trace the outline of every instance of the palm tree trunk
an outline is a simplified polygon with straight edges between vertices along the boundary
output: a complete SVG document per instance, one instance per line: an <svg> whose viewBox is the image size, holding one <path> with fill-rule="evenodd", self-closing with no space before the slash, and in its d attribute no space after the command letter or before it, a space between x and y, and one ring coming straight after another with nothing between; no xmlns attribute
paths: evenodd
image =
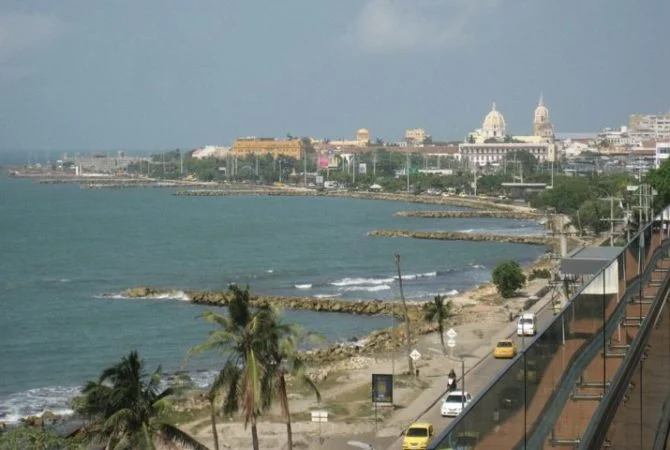
<svg viewBox="0 0 670 450"><path fill-rule="evenodd" d="M279 392L282 409L286 419L287 439L287 450L293 450L292 431L291 420L286 385L285 379L283 371L279 374Z"/></svg>
<svg viewBox="0 0 670 450"><path fill-rule="evenodd" d="M218 435L216 425L215 397L211 394L209 399L210 403L211 423L214 444L214 449L219 450L219 446Z"/></svg>
<svg viewBox="0 0 670 450"><path fill-rule="evenodd" d="M447 353L444 341L444 332L442 323L440 322L438 326L438 330L440 335L440 340L444 356Z"/></svg>
<svg viewBox="0 0 670 450"><path fill-rule="evenodd" d="M252 446L253 450L259 450L259 442L257 428L257 423L255 413L252 417L251 422L252 444Z"/></svg>

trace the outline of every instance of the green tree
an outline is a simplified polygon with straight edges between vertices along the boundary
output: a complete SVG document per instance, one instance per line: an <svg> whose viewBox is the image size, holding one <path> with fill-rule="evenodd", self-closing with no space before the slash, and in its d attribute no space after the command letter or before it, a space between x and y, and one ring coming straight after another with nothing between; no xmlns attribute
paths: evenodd
<svg viewBox="0 0 670 450"><path fill-rule="evenodd" d="M660 166L658 169L653 169L648 172L644 180L649 184L658 192L658 196L655 197L655 210L664 207L670 203L670 159L666 159Z"/></svg>
<svg viewBox="0 0 670 450"><path fill-rule="evenodd" d="M493 271L492 276L493 282L496 286L499 293L501 294L503 298L509 298L513 296L517 290L524 286L526 278L520 265L516 261L510 260L498 264Z"/></svg>
<svg viewBox="0 0 670 450"><path fill-rule="evenodd" d="M433 302L427 303L425 307L424 316L425 320L429 322L436 322L438 326L438 330L437 331L439 335L443 353L446 354L446 348L444 342L444 322L451 317L452 306L452 302L447 300L446 304L442 295L438 295L434 297Z"/></svg>
<svg viewBox="0 0 670 450"><path fill-rule="evenodd" d="M213 388L214 392L226 391L223 406L223 415L230 416L241 410L243 414L245 426L251 425L252 445L254 450L259 450L257 421L264 407L268 406L271 392L263 389L270 375L268 361L264 358L267 354L268 344L267 339L268 335L267 330L275 323L274 312L268 307L262 307L252 311L249 287L243 290L233 284L228 289L231 296L228 305L228 317L207 310L202 316L204 320L219 327L210 333L205 342L191 349L190 354L198 354L211 351L218 351L225 355L224 365L217 376Z"/></svg>
<svg viewBox="0 0 670 450"><path fill-rule="evenodd" d="M315 384L306 373L306 367L298 349L306 343L311 342L322 341L321 337L315 333L307 332L298 326L280 322L278 313L274 310L274 320L265 328L266 336L268 369L264 378L263 387L264 391L272 391L273 395L264 397L267 408L272 398L278 397L282 412L286 421L287 439L287 450L293 450L292 427L289 404L286 378L289 374L295 382L300 383L310 388L314 393L318 403L321 398L320 392Z"/></svg>
<svg viewBox="0 0 670 450"><path fill-rule="evenodd" d="M97 382L89 382L82 391L84 396L79 405L78 412L92 421L79 431L90 442L102 444L107 448L122 449L154 449L156 441L164 445L178 444L192 449L207 450L205 446L175 426L162 420L161 415L169 406L169 397L174 394L173 388L159 389L161 374L160 366L149 378L144 371L144 365L137 352L133 351L115 365L103 370Z"/></svg>
<svg viewBox="0 0 670 450"><path fill-rule="evenodd" d="M39 427L25 426L20 427L0 434L0 450L34 449L35 450L60 450L68 448L68 444L65 438L59 435L54 431Z"/></svg>

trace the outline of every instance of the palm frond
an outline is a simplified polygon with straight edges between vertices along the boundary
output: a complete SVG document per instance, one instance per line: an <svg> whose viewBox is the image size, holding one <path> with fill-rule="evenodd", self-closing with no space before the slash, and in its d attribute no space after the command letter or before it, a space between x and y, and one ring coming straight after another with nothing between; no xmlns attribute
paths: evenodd
<svg viewBox="0 0 670 450"><path fill-rule="evenodd" d="M167 442L176 443L191 449L198 450L209 450L209 448L182 430L168 423L157 423L156 427L161 438Z"/></svg>

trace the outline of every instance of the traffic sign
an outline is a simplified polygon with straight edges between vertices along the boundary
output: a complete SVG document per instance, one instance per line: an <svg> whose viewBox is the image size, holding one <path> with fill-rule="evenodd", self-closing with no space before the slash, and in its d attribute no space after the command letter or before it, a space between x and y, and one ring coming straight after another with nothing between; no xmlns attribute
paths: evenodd
<svg viewBox="0 0 670 450"><path fill-rule="evenodd" d="M448 347L453 348L456 346L456 341L453 339L448 339L447 344Z"/></svg>
<svg viewBox="0 0 670 450"><path fill-rule="evenodd" d="M410 354L410 359L411 357L413 361L416 361L421 358L421 355L416 348Z"/></svg>
<svg viewBox="0 0 670 450"><path fill-rule="evenodd" d="M313 411L312 410L311 415L312 422L317 422L321 423L328 422L328 411Z"/></svg>
<svg viewBox="0 0 670 450"><path fill-rule="evenodd" d="M446 333L449 338L452 339L457 338L455 337L459 334L452 328L450 328Z"/></svg>

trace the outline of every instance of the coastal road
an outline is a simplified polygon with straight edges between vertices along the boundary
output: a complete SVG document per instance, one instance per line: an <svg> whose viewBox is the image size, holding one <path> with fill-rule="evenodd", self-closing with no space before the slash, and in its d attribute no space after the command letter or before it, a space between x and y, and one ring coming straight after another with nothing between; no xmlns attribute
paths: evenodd
<svg viewBox="0 0 670 450"><path fill-rule="evenodd" d="M490 354L475 367L470 372L465 374L465 390L471 394L474 398L494 378L500 373L510 360L501 360L493 358L492 353L493 347ZM440 411L442 402L441 399L418 420L431 423L434 427L437 435L454 419L442 417ZM553 311L549 301L536 313L538 326L538 334L542 333L553 319ZM513 322L514 330L510 338L515 341L519 349L522 349L522 342L527 345L533 339L530 337L523 338L516 335L516 322ZM402 435L392 442L387 450L402 450ZM460 379L460 364L455 363L455 369ZM458 389L461 389L463 385L462 380L459 379Z"/></svg>

